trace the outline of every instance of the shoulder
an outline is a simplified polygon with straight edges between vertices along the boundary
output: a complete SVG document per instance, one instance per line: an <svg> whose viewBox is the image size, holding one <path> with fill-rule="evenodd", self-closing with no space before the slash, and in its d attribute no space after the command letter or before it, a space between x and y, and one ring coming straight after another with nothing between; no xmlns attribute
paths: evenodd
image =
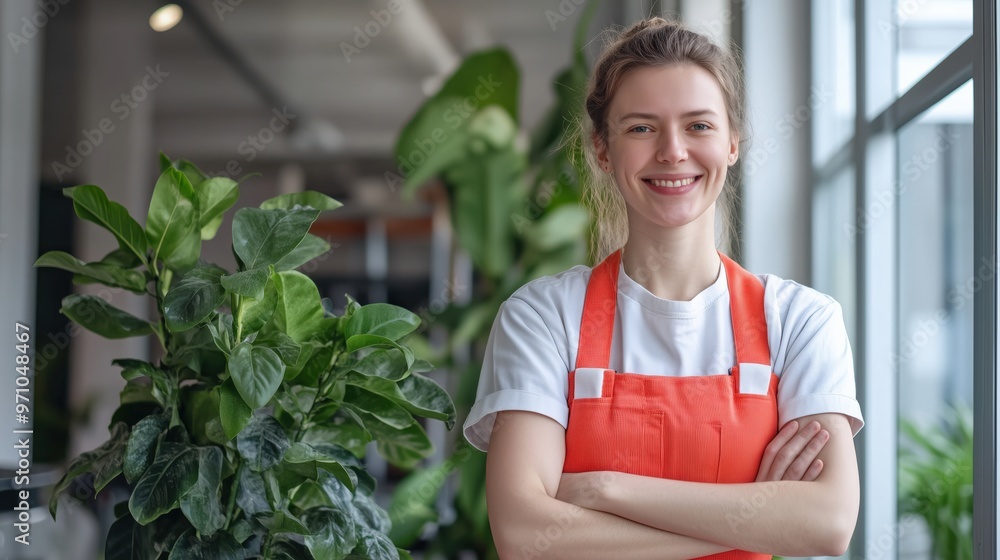
<svg viewBox="0 0 1000 560"><path fill-rule="evenodd" d="M507 303L517 307L523 304L532 309L544 318L554 314L560 316L578 307L582 308L587 287L593 268L583 265L578 265L554 275L540 277L530 281L519 288L510 297Z"/></svg>
<svg viewBox="0 0 1000 560"><path fill-rule="evenodd" d="M850 360L850 346L841 306L833 297L803 284L773 275L760 275L765 287L764 303L772 361L775 373L780 376L795 362L805 363L805 356L836 355L838 361Z"/></svg>
<svg viewBox="0 0 1000 560"><path fill-rule="evenodd" d="M770 274L757 275L763 282L765 289L765 308L769 314L777 313L785 324L788 320L805 320L817 312L836 310L840 312L840 305L834 298L813 288L792 280L786 279Z"/></svg>

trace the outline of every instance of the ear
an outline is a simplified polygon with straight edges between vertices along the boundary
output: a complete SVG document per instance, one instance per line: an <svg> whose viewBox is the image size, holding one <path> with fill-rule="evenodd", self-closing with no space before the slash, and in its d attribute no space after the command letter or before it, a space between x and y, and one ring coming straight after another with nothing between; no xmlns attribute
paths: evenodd
<svg viewBox="0 0 1000 560"><path fill-rule="evenodd" d="M593 134L591 139L595 150L595 154L599 165L604 169L610 168L610 163L606 144L596 133Z"/></svg>
<svg viewBox="0 0 1000 560"><path fill-rule="evenodd" d="M728 166L733 166L737 161L739 157L739 135L734 132L731 136L730 147L728 157Z"/></svg>

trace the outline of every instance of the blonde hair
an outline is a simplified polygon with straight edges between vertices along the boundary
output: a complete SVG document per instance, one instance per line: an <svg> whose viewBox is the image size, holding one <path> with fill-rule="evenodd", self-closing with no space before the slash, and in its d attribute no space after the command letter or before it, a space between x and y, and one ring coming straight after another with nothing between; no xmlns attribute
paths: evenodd
<svg viewBox="0 0 1000 560"><path fill-rule="evenodd" d="M578 119L575 138L580 144L584 161L576 161L582 174L583 198L593 217L591 253L595 264L623 246L628 238L628 222L625 203L611 176L601 170L593 144L595 138L606 144L608 140L607 118L612 99L629 72L638 68L686 63L698 65L712 74L720 85L725 101L731 133L738 133L741 145L749 140L749 126L744 98L744 82L738 56L724 51L707 37L691 30L679 23L658 17L635 22L626 29L608 29L606 46L596 61L589 80L585 101L586 119ZM735 186L738 178L731 167L717 207L721 220L723 240L731 239L735 231Z"/></svg>

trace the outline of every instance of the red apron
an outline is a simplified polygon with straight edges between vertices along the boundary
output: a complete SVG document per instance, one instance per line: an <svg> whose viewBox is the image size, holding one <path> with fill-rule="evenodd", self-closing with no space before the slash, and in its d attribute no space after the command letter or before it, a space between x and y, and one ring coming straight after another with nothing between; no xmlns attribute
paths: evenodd
<svg viewBox="0 0 1000 560"><path fill-rule="evenodd" d="M745 483L754 481L766 446L777 434L777 376L772 373L764 308L764 288L759 280L720 252L727 276L737 364L726 374L687 376L651 375L617 372L609 369L621 251L611 254L592 273L586 293L575 371L569 372L569 412L564 473L608 470L678 480L715 483ZM702 558L733 560L769 560L771 555L734 550Z"/></svg>

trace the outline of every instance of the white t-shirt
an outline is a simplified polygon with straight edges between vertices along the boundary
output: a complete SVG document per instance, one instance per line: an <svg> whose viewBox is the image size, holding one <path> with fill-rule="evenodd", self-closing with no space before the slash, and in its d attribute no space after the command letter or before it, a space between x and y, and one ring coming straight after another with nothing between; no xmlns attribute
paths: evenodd
<svg viewBox="0 0 1000 560"><path fill-rule="evenodd" d="M505 410L531 411L550 417L566 428L568 420L568 372L575 368L584 299L592 268L580 265L556 275L539 278L523 286L503 303L494 321L485 354L476 401L464 425L464 436L476 448L486 452L497 412ZM864 423L856 395L852 354L839 303L830 297L796 282L769 275L758 275L765 287L764 304L773 372L779 377L777 392L779 426L799 417L821 413L842 413L849 417L854 436ZM736 361L725 267L721 266L718 280L690 301L674 301L658 298L628 276L620 265L617 304L609 368L619 372L683 376L726 374Z"/></svg>

